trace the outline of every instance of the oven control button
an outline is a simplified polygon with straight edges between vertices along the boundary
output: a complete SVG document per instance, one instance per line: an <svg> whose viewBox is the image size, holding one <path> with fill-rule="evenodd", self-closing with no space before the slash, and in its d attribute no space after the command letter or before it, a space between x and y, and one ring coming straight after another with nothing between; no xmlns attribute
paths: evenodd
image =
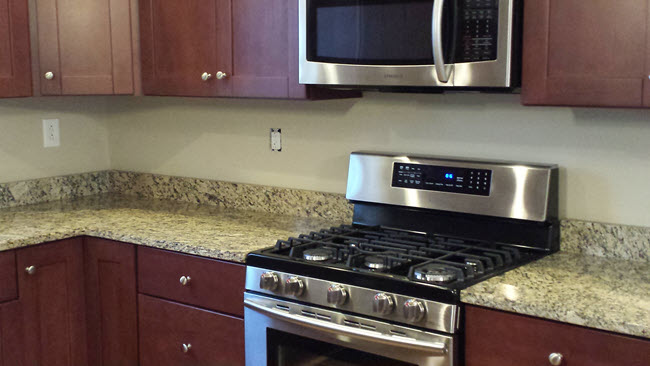
<svg viewBox="0 0 650 366"><path fill-rule="evenodd" d="M404 304L403 310L405 319L410 322L417 322L423 319L426 313L426 309L424 305L421 301L414 299L408 299Z"/></svg>
<svg viewBox="0 0 650 366"><path fill-rule="evenodd" d="M259 283L260 288L266 290L275 291L278 287L279 283L279 279L277 274L273 272L266 272L261 275L260 280L260 285Z"/></svg>
<svg viewBox="0 0 650 366"><path fill-rule="evenodd" d="M285 290L287 294L292 295L298 297L302 295L304 291L304 284L302 280L295 276L294 276L287 279L285 285Z"/></svg>
<svg viewBox="0 0 650 366"><path fill-rule="evenodd" d="M384 293L376 293L373 299L373 312L383 315L387 315L393 312L395 304L393 299L391 295Z"/></svg>
<svg viewBox="0 0 650 366"><path fill-rule="evenodd" d="M343 305L347 301L348 295L346 289L340 285L336 284L329 285L327 292L327 302L334 305Z"/></svg>

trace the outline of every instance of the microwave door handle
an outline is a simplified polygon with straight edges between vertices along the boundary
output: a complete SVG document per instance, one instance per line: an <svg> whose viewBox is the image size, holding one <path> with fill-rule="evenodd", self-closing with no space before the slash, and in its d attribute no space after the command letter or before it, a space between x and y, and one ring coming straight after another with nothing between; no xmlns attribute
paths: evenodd
<svg viewBox="0 0 650 366"><path fill-rule="evenodd" d="M262 314L284 321L337 335L345 335L397 347L422 350L432 354L440 355L444 355L448 353L448 349L446 344L441 342L431 342L421 341L410 338L385 335L378 332L336 324L321 320L313 319L289 313L285 311L266 307L255 302L249 299L245 299L243 304L247 307Z"/></svg>
<svg viewBox="0 0 650 366"><path fill-rule="evenodd" d="M443 83L447 83L451 77L452 65L446 65L444 58L443 47L442 32L443 12L445 0L434 0L432 16L432 41L434 62L437 76L439 81Z"/></svg>

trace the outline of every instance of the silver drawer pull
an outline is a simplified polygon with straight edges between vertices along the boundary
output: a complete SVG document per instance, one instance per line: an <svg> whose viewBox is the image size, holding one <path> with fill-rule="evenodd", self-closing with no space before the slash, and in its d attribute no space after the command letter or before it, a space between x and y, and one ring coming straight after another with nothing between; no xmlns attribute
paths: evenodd
<svg viewBox="0 0 650 366"><path fill-rule="evenodd" d="M562 364L563 360L563 355L560 353L551 353L548 358L549 359L549 363L554 366L558 366Z"/></svg>
<svg viewBox="0 0 650 366"><path fill-rule="evenodd" d="M35 273L36 269L36 267L32 265L33 266L29 266L25 268L25 272L29 275L33 275Z"/></svg>
<svg viewBox="0 0 650 366"><path fill-rule="evenodd" d="M192 347L192 345L188 343L189 344L182 344L182 349L183 353L188 353Z"/></svg>
<svg viewBox="0 0 650 366"><path fill-rule="evenodd" d="M182 286L186 286L190 284L191 279L190 276L181 276L179 280Z"/></svg>

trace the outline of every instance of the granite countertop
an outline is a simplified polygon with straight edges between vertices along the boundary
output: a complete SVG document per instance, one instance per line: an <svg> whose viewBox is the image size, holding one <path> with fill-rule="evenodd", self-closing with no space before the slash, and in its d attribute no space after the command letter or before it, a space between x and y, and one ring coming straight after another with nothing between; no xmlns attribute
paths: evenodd
<svg viewBox="0 0 650 366"><path fill-rule="evenodd" d="M121 241L207 257L243 263L247 254L252 251L272 246L280 239L341 224L340 222L318 218L306 218L272 213L220 208L215 206L111 194L104 194L83 198L9 208L0 210L0 251L83 235Z"/></svg>
<svg viewBox="0 0 650 366"><path fill-rule="evenodd" d="M89 197L0 209L0 251L83 235L92 236L242 263L249 252L274 245L277 240L346 223L330 219L299 217L274 213L243 210L168 200L162 200L115 194L102 194ZM473 286L461 292L461 300L466 303L635 336L650 338L650 262L592 256L577 252L560 252ZM563 242L563 247L571 248Z"/></svg>
<svg viewBox="0 0 650 366"><path fill-rule="evenodd" d="M578 325L641 337L650 338L650 262L597 257L576 253L559 252L532 263L484 281L461 292L461 300L466 303Z"/></svg>

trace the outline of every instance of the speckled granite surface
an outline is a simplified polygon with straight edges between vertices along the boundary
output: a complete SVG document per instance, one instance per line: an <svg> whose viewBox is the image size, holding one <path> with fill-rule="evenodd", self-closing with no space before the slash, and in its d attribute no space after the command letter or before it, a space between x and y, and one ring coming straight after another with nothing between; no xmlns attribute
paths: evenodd
<svg viewBox="0 0 650 366"><path fill-rule="evenodd" d="M200 205L164 200L147 199L111 194L11 208L0 210L0 251L82 235L87 235L231 261L244 262L246 254L251 251L274 245L277 240L344 223L320 218L309 218L221 208L216 206Z"/></svg>
<svg viewBox="0 0 650 366"><path fill-rule="evenodd" d="M244 184L202 179L117 171L110 171L112 191L141 197L178 200L193 203L208 204L228 208L240 209L305 217L317 217L349 222L352 220L352 205L349 204L344 195L303 190Z"/></svg>
<svg viewBox="0 0 650 366"><path fill-rule="evenodd" d="M554 320L609 331L643 337L650 338L650 263L646 262L597 257L574 253L560 252L475 285L461 292L461 300L466 303Z"/></svg>
<svg viewBox="0 0 650 366"><path fill-rule="evenodd" d="M102 171L100 172L86 173L64 176L53 177L6 183L0 183L0 208L12 207L30 204L76 198L110 192L111 186L109 179L110 175L110 171Z"/></svg>
<svg viewBox="0 0 650 366"><path fill-rule="evenodd" d="M562 251L609 258L616 258L637 261L650 261L650 227L643 227L620 225L606 224L574 220L564 220L561 224L561 245Z"/></svg>

